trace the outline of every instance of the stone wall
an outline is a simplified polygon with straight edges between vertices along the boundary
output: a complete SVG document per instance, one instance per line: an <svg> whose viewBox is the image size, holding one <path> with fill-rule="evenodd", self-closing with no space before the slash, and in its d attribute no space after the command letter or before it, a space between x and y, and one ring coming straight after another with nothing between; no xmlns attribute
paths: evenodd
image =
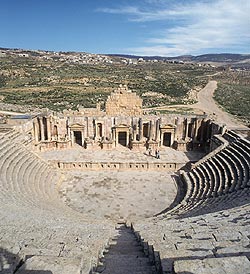
<svg viewBox="0 0 250 274"><path fill-rule="evenodd" d="M97 171L106 170L132 170L145 171L149 170L160 171L169 171L173 172L177 170L184 165L182 164L184 163L165 163L161 162L157 163L141 162L101 162L103 161L97 162L65 162L51 161L51 164L62 169L66 169L91 170L99 170Z"/></svg>
<svg viewBox="0 0 250 274"><path fill-rule="evenodd" d="M155 149L164 146L171 147L178 150L185 151L195 149L209 151L209 141L214 134L220 134L222 130L221 127L215 124L204 115L176 115L172 114L162 115L142 115L142 99L134 93L129 90L127 86L121 86L111 94L106 103L106 112L100 111L100 104L94 109L86 109L82 108L77 111L73 111L69 110L62 113L47 113L41 114L33 119L33 133L34 145L46 149L61 149L72 145L77 144L87 149L91 148L102 149L117 149L121 146L134 150L139 150L147 148ZM58 142L58 144L49 144L49 142Z"/></svg>
<svg viewBox="0 0 250 274"><path fill-rule="evenodd" d="M208 146L211 138L214 134L220 133L220 126L214 130L213 123L204 116L184 116L164 115L166 116L145 115L138 117L121 116L115 117L104 116L100 117L90 117L82 116L70 117L50 115L36 117L33 121L33 132L34 144L49 148L56 147L64 147L59 145L49 145L48 142L62 142L67 143L69 147L75 143L87 149L95 147L102 149L116 149L121 146L134 150L138 150L148 148L155 149L159 147L171 147L183 151L195 149L203 149Z"/></svg>
<svg viewBox="0 0 250 274"><path fill-rule="evenodd" d="M108 98L106 104L106 114L109 116L138 116L142 115L142 99L134 93L131 92L126 85L124 86L120 85L120 87L111 94Z"/></svg>

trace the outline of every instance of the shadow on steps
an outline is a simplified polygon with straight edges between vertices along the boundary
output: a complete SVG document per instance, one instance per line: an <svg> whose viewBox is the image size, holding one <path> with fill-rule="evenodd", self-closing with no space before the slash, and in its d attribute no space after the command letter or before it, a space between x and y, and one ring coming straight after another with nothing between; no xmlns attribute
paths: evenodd
<svg viewBox="0 0 250 274"><path fill-rule="evenodd" d="M99 264L90 274L98 273L107 274L126 274L130 273L137 274L159 274L153 261L145 254L143 244L138 239L135 234L135 232L124 224L120 224L118 228L118 235L114 238L112 240L108 249L104 254L104 257L101 258Z"/></svg>

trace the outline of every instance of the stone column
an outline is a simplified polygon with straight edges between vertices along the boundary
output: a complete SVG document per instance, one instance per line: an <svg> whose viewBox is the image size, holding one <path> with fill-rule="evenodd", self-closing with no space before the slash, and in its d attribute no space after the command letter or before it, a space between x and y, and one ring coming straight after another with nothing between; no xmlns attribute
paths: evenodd
<svg viewBox="0 0 250 274"><path fill-rule="evenodd" d="M133 138L132 136L134 142L135 141L136 141L137 127L137 123L135 122L137 122L135 118L132 118L132 124L131 122L132 128L132 134Z"/></svg>
<svg viewBox="0 0 250 274"><path fill-rule="evenodd" d="M149 125L150 126L149 131L149 140L152 140L153 136L153 122L151 119Z"/></svg>
<svg viewBox="0 0 250 274"><path fill-rule="evenodd" d="M43 117L39 117L39 120L41 132L41 141L44 141L45 140L44 127L43 121Z"/></svg>
<svg viewBox="0 0 250 274"><path fill-rule="evenodd" d="M126 146L130 145L129 144L129 131L128 129L126 136L127 137L126 140Z"/></svg>
<svg viewBox="0 0 250 274"><path fill-rule="evenodd" d="M70 140L71 140L71 133L68 121L67 124L67 135Z"/></svg>
<svg viewBox="0 0 250 274"><path fill-rule="evenodd" d="M156 134L155 138L158 143L160 139L160 119L157 119L156 122L156 132L155 136Z"/></svg>
<svg viewBox="0 0 250 274"><path fill-rule="evenodd" d="M196 118L194 122L194 136L193 137L195 141L197 140L197 136L199 123L198 119Z"/></svg>
<svg viewBox="0 0 250 274"><path fill-rule="evenodd" d="M192 137L193 141L194 141L196 137L195 132L196 134L196 120L193 120L192 123Z"/></svg>
<svg viewBox="0 0 250 274"><path fill-rule="evenodd" d="M181 118L177 117L175 120L175 127L176 125L175 134L175 140L179 140L182 139L183 131L181 120Z"/></svg>
<svg viewBox="0 0 250 274"><path fill-rule="evenodd" d="M182 126L183 124L183 129L182 127L183 131L181 132L183 132L182 139L185 140L187 136L188 128L188 122L186 117L183 121Z"/></svg>
<svg viewBox="0 0 250 274"><path fill-rule="evenodd" d="M39 140L39 135L38 126L39 128L38 122L36 119L33 123L34 135L35 142L38 142Z"/></svg>
<svg viewBox="0 0 250 274"><path fill-rule="evenodd" d="M142 141L143 134L142 129L143 131L143 123L142 118L139 118L139 140Z"/></svg>
<svg viewBox="0 0 250 274"><path fill-rule="evenodd" d="M71 138L72 144L76 142L75 141L74 133L75 132L71 131Z"/></svg>
<svg viewBox="0 0 250 274"><path fill-rule="evenodd" d="M189 128L189 124L191 124L191 120L189 119L187 119L186 130L186 136L184 137L189 137L188 134ZM191 130L191 138L192 136L192 128Z"/></svg>
<svg viewBox="0 0 250 274"><path fill-rule="evenodd" d="M113 138L115 142L115 145L117 145L118 135L116 128L113 130Z"/></svg>
<svg viewBox="0 0 250 274"><path fill-rule="evenodd" d="M81 130L81 134L82 144L80 145L84 146L84 132L85 131Z"/></svg>
<svg viewBox="0 0 250 274"><path fill-rule="evenodd" d="M164 145L163 144L163 137L164 133L161 129L160 132L160 146Z"/></svg>
<svg viewBox="0 0 250 274"><path fill-rule="evenodd" d="M170 146L171 147L173 145L174 141L175 130L172 130L171 133Z"/></svg>
<svg viewBox="0 0 250 274"><path fill-rule="evenodd" d="M149 130L148 139L151 140L151 135L152 137L151 133L151 130L152 126L151 125L152 121L150 121L149 124Z"/></svg>
<svg viewBox="0 0 250 274"><path fill-rule="evenodd" d="M51 141L51 124L50 117L48 117L47 120L47 131L48 141Z"/></svg>

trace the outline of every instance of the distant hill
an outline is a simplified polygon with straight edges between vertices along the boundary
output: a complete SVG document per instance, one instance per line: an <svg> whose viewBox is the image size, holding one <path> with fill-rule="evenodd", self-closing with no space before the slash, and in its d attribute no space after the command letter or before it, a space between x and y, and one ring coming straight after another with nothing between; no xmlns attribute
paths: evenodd
<svg viewBox="0 0 250 274"><path fill-rule="evenodd" d="M221 53L219 54L207 54L195 56L189 55L179 56L175 57L149 56L138 56L134 55L114 54L109 54L107 55L112 56L135 59L142 58L145 60L173 60L195 62L209 62L228 63L232 63L239 62L247 60L250 60L250 54L237 54L225 53Z"/></svg>
<svg viewBox="0 0 250 274"><path fill-rule="evenodd" d="M0 47L0 51L10 54L27 54L31 57L48 56L52 56L52 58L58 58L58 56L62 56L70 58L78 56L87 55L89 59L93 56L96 61L96 56L100 56L110 58L114 58L116 60L110 59L111 62L121 62L121 58L128 59L137 59L142 58L146 61L156 60L161 61L167 61L180 63L184 62L197 63L214 63L215 66L229 66L236 69L238 68L250 70L250 54L235 54L229 53L209 54L205 54L196 56L190 55L185 55L173 57L171 56L167 57L161 56L141 56L137 55L117 54L94 54L83 52L74 52L70 51L66 52L58 52L43 50L39 50L17 49L18 48L12 49L8 48Z"/></svg>
<svg viewBox="0 0 250 274"><path fill-rule="evenodd" d="M192 56L192 61L207 62L237 62L242 61L246 59L250 59L250 54L236 54L226 53L222 53L220 54L207 54L196 56Z"/></svg>

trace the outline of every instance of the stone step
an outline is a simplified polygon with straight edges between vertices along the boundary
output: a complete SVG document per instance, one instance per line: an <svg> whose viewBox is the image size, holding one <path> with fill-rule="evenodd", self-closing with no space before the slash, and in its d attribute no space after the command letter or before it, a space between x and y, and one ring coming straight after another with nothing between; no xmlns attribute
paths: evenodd
<svg viewBox="0 0 250 274"><path fill-rule="evenodd" d="M156 272L152 270L148 269L150 270L133 270L133 272L130 271L132 270L115 269L117 270L106 270L108 271L104 270L103 272L90 272L93 274L100 274L98 273L107 274L130 274L128 273L135 274L156 274Z"/></svg>
<svg viewBox="0 0 250 274"><path fill-rule="evenodd" d="M106 256L105 257L103 261L103 265L109 266L113 266L113 265L117 266L117 265L125 267L131 267L129 268L136 266L152 266L152 263L148 260L150 259L141 255L136 255L130 254L132 255L124 254L110 254Z"/></svg>
<svg viewBox="0 0 250 274"><path fill-rule="evenodd" d="M145 256L143 252L140 252L140 255L132 254L112 254L108 253L104 256L104 260L106 261L108 260L124 262L126 261L124 260L129 261L133 261L133 259L136 263L137 261L149 263L149 261L148 257Z"/></svg>
<svg viewBox="0 0 250 274"><path fill-rule="evenodd" d="M116 246L118 243L123 245L124 246L128 245L129 246L131 245L136 246L140 246L140 244L135 237L134 235L133 238L126 240L121 239L113 240L110 242L110 246Z"/></svg>
<svg viewBox="0 0 250 274"><path fill-rule="evenodd" d="M104 257L100 259L102 265L97 266L96 273L109 274L123 274L127 273L142 274L155 274L155 266L151 263L149 258L145 255L143 247L138 241L133 231L129 228L124 225L117 229L119 233L112 241L108 249L104 254Z"/></svg>
<svg viewBox="0 0 250 274"><path fill-rule="evenodd" d="M143 257L142 253L143 251L143 247L134 249L130 247L120 249L122 248L118 247L115 247L117 248L112 249L106 254L113 255L117 255L115 254L124 255L128 254L133 255L138 255L139 257Z"/></svg>
<svg viewBox="0 0 250 274"><path fill-rule="evenodd" d="M123 266L122 267L118 264L114 266L108 266L104 268L97 268L97 273L108 274L126 274L130 273L137 274L153 274L153 270L151 266L135 266L134 265L133 270L131 273L131 268L132 267L128 266L127 267Z"/></svg>
<svg viewBox="0 0 250 274"><path fill-rule="evenodd" d="M201 273L206 274L215 273L240 274L244 274L249 273L249 271L245 271L250 269L250 263L246 256L239 256L237 257L212 258L197 259L189 260L179 260L175 261L174 266L174 270L176 274L187 273Z"/></svg>
<svg viewBox="0 0 250 274"><path fill-rule="evenodd" d="M81 264L80 259L74 258L59 257L45 256L33 256L25 261L25 263L14 273L21 274L35 273L60 274L76 274L80 273L80 266Z"/></svg>

